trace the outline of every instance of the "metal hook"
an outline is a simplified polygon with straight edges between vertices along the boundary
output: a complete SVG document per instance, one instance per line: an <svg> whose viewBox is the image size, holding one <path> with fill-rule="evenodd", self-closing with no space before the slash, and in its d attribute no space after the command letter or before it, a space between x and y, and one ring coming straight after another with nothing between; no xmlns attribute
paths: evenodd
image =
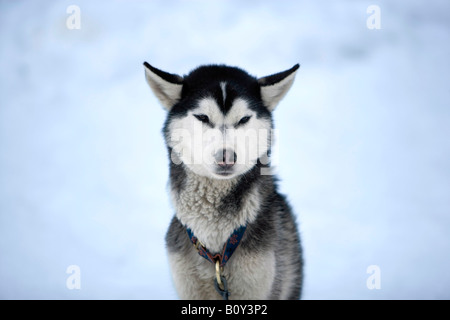
<svg viewBox="0 0 450 320"><path fill-rule="evenodd" d="M216 260L216 265L215 263L216 271L216 281L218 285L221 290L224 290L224 285L222 281L222 274L223 268L220 267L220 263L219 260Z"/></svg>

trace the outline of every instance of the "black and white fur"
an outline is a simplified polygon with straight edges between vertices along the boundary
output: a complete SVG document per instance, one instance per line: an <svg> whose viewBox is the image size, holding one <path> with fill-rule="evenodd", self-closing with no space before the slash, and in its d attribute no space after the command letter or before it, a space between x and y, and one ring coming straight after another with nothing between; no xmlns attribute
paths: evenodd
<svg viewBox="0 0 450 320"><path fill-rule="evenodd" d="M176 212L166 236L168 255L176 289L181 299L221 299L214 287L215 267L199 255L187 236L186 228L190 228L196 236L211 253L220 252L224 244L235 229L242 225L248 226L239 246L224 268L224 274L227 280L231 299L300 299L302 284L302 259L300 241L294 217L284 196L278 194L275 176L261 173L265 170L271 170L266 158L271 152L271 138L258 137L251 145L236 138L245 130L271 130L273 126L271 113L290 88L299 64L288 70L258 79L238 68L221 65L201 66L183 77L160 70L144 62L146 80L168 113L163 131L168 149L170 162L170 184L171 198ZM188 136L198 133L206 134L212 131L221 139L203 138L196 142L180 136L187 132Z"/></svg>

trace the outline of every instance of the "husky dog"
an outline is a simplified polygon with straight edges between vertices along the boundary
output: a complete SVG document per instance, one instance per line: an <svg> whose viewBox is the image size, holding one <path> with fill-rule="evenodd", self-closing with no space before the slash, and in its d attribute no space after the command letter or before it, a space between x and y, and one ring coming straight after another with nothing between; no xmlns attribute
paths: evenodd
<svg viewBox="0 0 450 320"><path fill-rule="evenodd" d="M163 132L168 150L170 163L170 191L175 213L166 236L166 242L173 279L179 297L185 299L300 299L302 284L302 256L299 236L291 209L285 198L277 192L276 180L270 170L270 162L273 122L271 113L290 88L293 83L298 64L288 70L264 77L256 78L239 68L222 65L208 65L199 67L183 77L160 70L145 62L145 74L147 82L168 113Z"/></svg>

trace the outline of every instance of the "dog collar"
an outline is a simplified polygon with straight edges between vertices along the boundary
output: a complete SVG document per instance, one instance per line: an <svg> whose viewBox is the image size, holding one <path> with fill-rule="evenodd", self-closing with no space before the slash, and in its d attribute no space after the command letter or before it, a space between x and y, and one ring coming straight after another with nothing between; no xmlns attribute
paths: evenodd
<svg viewBox="0 0 450 320"><path fill-rule="evenodd" d="M193 244L199 255L215 265L216 276L214 280L214 286L217 292L221 295L224 300L228 300L230 294L228 290L227 282L225 277L223 274L223 269L225 265L231 257L234 252L238 246L241 240L246 229L246 226L241 226L233 231L233 232L224 245L223 249L221 253L217 253L213 255L194 235L192 231L187 227L187 232L190 240Z"/></svg>
<svg viewBox="0 0 450 320"><path fill-rule="evenodd" d="M212 254L198 239L193 233L191 229L187 228L187 232L190 240L198 252L198 254L215 265L218 260L220 267L224 267L238 246L243 236L247 226L241 226L233 231L233 232L224 245L221 253Z"/></svg>

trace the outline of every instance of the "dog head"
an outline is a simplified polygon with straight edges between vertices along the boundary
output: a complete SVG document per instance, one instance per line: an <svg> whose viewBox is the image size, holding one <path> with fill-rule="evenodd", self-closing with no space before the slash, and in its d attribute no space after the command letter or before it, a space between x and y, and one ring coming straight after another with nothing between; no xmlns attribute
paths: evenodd
<svg viewBox="0 0 450 320"><path fill-rule="evenodd" d="M238 68L221 65L201 66L183 77L160 70L144 62L146 80L156 96L168 112L167 118L163 131L172 161L177 164L183 164L195 173L199 175L217 179L228 179L245 173L255 166L257 162L267 158L270 153L272 140L272 112L291 87L299 64L285 71L261 78L257 78Z"/></svg>

